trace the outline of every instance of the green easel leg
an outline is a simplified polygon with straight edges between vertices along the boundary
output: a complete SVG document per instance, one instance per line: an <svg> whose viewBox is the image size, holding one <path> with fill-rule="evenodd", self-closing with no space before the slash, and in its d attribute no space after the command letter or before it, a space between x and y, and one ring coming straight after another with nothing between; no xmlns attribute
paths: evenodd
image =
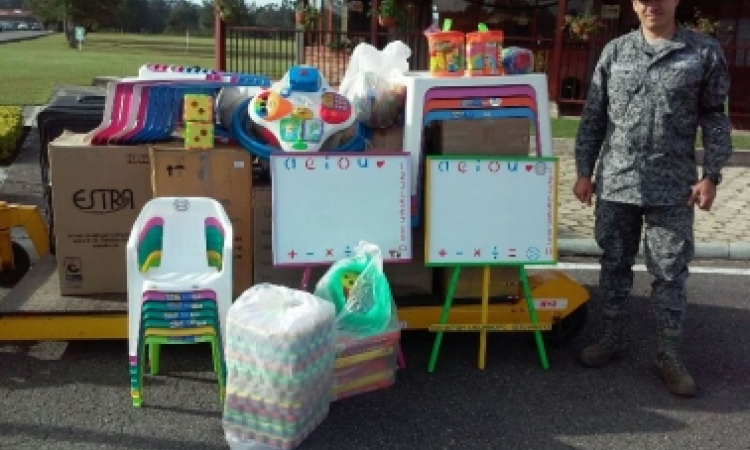
<svg viewBox="0 0 750 450"><path fill-rule="evenodd" d="M460 273L460 267L455 267L453 271L446 295L446 297L440 319L440 325L443 325L447 323L453 299L457 285ZM429 372L433 372L436 364L441 344L442 343L443 331L437 331L429 363L428 370Z"/></svg>
<svg viewBox="0 0 750 450"><path fill-rule="evenodd" d="M523 287L528 309L532 324L536 326L538 325L538 321L531 290L526 270L524 266L520 266L520 276ZM541 332L538 328L532 332L534 332L536 342L542 367L546 371L549 367L548 360Z"/></svg>

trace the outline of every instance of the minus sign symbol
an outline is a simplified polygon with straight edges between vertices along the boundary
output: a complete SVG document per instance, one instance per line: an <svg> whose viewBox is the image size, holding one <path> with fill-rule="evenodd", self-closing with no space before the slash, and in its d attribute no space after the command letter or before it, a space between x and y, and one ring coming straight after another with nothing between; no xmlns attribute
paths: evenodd
<svg viewBox="0 0 750 450"><path fill-rule="evenodd" d="M315 254L312 252L309 252L305 253L309 256L311 256Z"/></svg>

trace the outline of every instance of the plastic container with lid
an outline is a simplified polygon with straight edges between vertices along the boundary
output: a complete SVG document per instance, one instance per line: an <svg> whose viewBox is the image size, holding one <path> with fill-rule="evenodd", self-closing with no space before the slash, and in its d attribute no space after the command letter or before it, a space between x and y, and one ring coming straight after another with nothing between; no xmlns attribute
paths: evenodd
<svg viewBox="0 0 750 450"><path fill-rule="evenodd" d="M504 74L502 59L504 36L503 30L488 30L484 24L479 24L479 31L466 34L466 75L471 76L502 75Z"/></svg>
<svg viewBox="0 0 750 450"><path fill-rule="evenodd" d="M430 59L429 71L431 75L438 77L459 77L464 75L465 69L464 61L465 57L464 33L457 31L450 31L451 21L446 19L442 30L428 29L425 33L428 43Z"/></svg>

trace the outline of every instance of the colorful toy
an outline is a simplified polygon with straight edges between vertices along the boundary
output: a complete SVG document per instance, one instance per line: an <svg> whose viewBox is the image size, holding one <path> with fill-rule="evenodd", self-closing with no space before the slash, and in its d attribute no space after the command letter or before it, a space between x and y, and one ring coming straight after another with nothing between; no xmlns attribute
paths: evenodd
<svg viewBox="0 0 750 450"><path fill-rule="evenodd" d="M214 101L213 96L204 94L187 94L184 96L183 115L183 122L193 122L214 123Z"/></svg>
<svg viewBox="0 0 750 450"><path fill-rule="evenodd" d="M473 32L466 35L467 68L466 74L470 76L497 75L503 74L502 66L501 62L504 37L503 31L489 31L484 24L479 24L479 32Z"/></svg>
<svg viewBox="0 0 750 450"><path fill-rule="evenodd" d="M185 142L185 148L191 150L206 149L210 149L214 147L214 123L188 122L185 126L184 138Z"/></svg>
<svg viewBox="0 0 750 450"><path fill-rule="evenodd" d="M430 60L430 74L437 77L459 77L464 75L464 56L465 52L464 39L464 34L457 31L449 31L452 23L451 19L446 19L442 31L437 31L432 27L425 31L425 35L428 41Z"/></svg>
<svg viewBox="0 0 750 450"><path fill-rule="evenodd" d="M231 117L231 130L240 144L256 155L268 159L271 153L282 151L289 152L293 151L314 152L325 150L338 151L361 151L365 149L368 131L364 125L356 121L355 113L348 99L334 91L316 68L308 66L293 66L280 82L250 99L241 102ZM330 148L329 139L353 127L355 132L350 140L338 148ZM248 118L261 130L253 134L271 135L262 142L248 132Z"/></svg>
<svg viewBox="0 0 750 450"><path fill-rule="evenodd" d="M534 57L532 51L524 48L515 47L504 48L502 54L502 63L505 73L511 75L520 75L532 73L534 69Z"/></svg>

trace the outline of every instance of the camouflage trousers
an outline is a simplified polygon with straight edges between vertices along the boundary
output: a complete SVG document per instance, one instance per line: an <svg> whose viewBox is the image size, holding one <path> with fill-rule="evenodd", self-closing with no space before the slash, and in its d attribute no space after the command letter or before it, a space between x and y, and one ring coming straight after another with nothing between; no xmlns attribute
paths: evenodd
<svg viewBox="0 0 750 450"><path fill-rule="evenodd" d="M681 330L686 306L686 281L689 275L688 266L694 255L694 208L686 205L654 206L641 206L598 199L595 209L595 238L603 253L601 259L600 286L605 296L605 314L611 316L627 314L627 301L631 293L634 277L632 268L639 249L641 234L645 231L644 251L647 269L654 278L651 293L652 306L660 329Z"/></svg>

